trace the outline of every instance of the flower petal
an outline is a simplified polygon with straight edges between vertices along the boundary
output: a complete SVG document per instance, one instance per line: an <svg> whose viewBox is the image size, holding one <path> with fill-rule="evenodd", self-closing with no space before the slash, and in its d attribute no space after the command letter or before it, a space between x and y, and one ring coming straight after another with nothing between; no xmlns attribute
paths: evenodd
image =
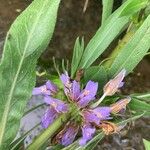
<svg viewBox="0 0 150 150"><path fill-rule="evenodd" d="M104 87L104 89L103 89L106 96L111 96L117 92L118 88L122 87L124 83L121 81L124 79L126 72L126 71L124 68L115 78L110 80Z"/></svg>
<svg viewBox="0 0 150 150"><path fill-rule="evenodd" d="M90 140L91 139L92 139L94 132L95 134L96 129L94 128L89 124L85 124L84 126L83 124L82 131L82 138L79 140L79 144L82 146L86 144L86 142Z"/></svg>
<svg viewBox="0 0 150 150"><path fill-rule="evenodd" d="M72 124L69 125L66 127L64 132L63 133L61 140L61 144L65 146L67 146L71 144L74 140L78 132L79 127L75 125L70 125Z"/></svg>
<svg viewBox="0 0 150 150"><path fill-rule="evenodd" d="M111 110L110 107L98 107L94 109L93 108L93 113L98 116L99 119L102 120L106 120L110 118L110 114Z"/></svg>
<svg viewBox="0 0 150 150"><path fill-rule="evenodd" d="M41 121L43 128L47 128L50 124L52 124L55 119L56 119L58 115L55 109L51 108L48 108L45 113L43 117L42 116L42 121Z"/></svg>
<svg viewBox="0 0 150 150"><path fill-rule="evenodd" d="M68 107L67 104L66 104L63 102L57 99L53 98L49 96L45 96L44 99L45 103L49 104L49 105L55 109L58 113L64 113L68 111Z"/></svg>
<svg viewBox="0 0 150 150"><path fill-rule="evenodd" d="M61 80L64 85L66 85L69 81L70 83L70 77L69 77L67 72L66 71L64 75L63 73L60 77Z"/></svg>
<svg viewBox="0 0 150 150"><path fill-rule="evenodd" d="M48 90L47 89L45 85L42 86L38 87L37 87L33 89L32 94L33 95L50 95L52 93Z"/></svg>
<svg viewBox="0 0 150 150"><path fill-rule="evenodd" d="M86 110L82 112L83 118L84 118L84 122L91 123L99 124L100 122L100 120L97 115L96 115L90 110Z"/></svg>
<svg viewBox="0 0 150 150"><path fill-rule="evenodd" d="M84 110L82 114L83 114L83 117L85 122L94 123L98 125L100 124L102 120L106 120L111 118L109 117L110 115L111 110L110 107L98 107L94 109L90 109Z"/></svg>
<svg viewBox="0 0 150 150"><path fill-rule="evenodd" d="M69 78L67 71L66 73L61 75L60 78L64 86L64 91L67 96L68 96L69 93L70 95L72 84L70 81L70 76Z"/></svg>
<svg viewBox="0 0 150 150"><path fill-rule="evenodd" d="M56 93L58 89L56 85L54 84L49 80L46 82L46 85L47 89L51 91L52 93Z"/></svg>
<svg viewBox="0 0 150 150"><path fill-rule="evenodd" d="M97 92L98 87L98 83L97 82L89 81L86 86L84 90L82 92L79 97L80 97L80 100L78 101L78 105L82 108L87 106L90 101L95 99L95 96Z"/></svg>
<svg viewBox="0 0 150 150"><path fill-rule="evenodd" d="M78 82L74 80L72 84L72 91L71 95L72 99L73 100L77 101L80 94L80 86L79 82Z"/></svg>

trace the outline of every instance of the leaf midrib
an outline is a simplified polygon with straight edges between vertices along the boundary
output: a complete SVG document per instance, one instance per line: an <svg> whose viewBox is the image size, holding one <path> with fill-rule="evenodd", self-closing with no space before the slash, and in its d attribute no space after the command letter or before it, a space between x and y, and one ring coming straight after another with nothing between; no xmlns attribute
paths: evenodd
<svg viewBox="0 0 150 150"><path fill-rule="evenodd" d="M42 5L41 10L34 24L33 25L33 26L29 35L29 37L25 45L24 51L20 62L18 68L17 72L14 78L11 88L9 93L7 102L6 102L4 111L1 122L1 127L0 131L1 129L0 140L0 146L2 145L3 137L7 122L7 120L9 112L11 102L13 94L16 84L21 68L24 60L27 49L28 46L31 39L32 35L34 32L36 25L38 22L42 14L44 7L46 4L46 2L49 0L45 0L45 3L43 1L43 7ZM5 47L4 48L5 50Z"/></svg>

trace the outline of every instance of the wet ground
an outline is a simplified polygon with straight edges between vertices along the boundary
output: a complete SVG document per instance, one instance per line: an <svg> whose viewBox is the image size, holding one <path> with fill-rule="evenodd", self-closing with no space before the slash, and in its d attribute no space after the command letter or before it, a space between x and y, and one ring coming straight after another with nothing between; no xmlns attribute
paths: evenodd
<svg viewBox="0 0 150 150"><path fill-rule="evenodd" d="M84 36L86 43L90 39L97 29L100 24L101 5L99 0L93 0L89 1L89 4L85 13L83 13L83 9L85 0L79 0L81 1L73 0L65 0L61 2L59 11L57 23L54 35L50 44L47 50L43 54L40 60L43 63L49 63L53 55L58 59L65 58L69 59L71 58L74 42L77 36ZM142 138L146 138L146 139L150 140L150 119L144 118L137 121L129 128L128 132L124 131L124 132L118 135L110 136L105 138L96 149L103 150L143 150ZM0 52L1 54L4 38L6 33L14 19L30 4L31 0L0 0ZM146 92L150 90L150 57L146 56L140 63L135 70L128 78L125 87L125 93L142 92Z"/></svg>

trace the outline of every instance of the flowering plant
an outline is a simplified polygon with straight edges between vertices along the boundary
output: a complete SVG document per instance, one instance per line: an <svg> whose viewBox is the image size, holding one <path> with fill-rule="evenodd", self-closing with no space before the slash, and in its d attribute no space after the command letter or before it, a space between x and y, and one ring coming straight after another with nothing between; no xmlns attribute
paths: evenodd
<svg viewBox="0 0 150 150"><path fill-rule="evenodd" d="M130 102L131 98L129 97L123 99L109 106L98 106L101 102L106 96L111 96L117 92L118 88L122 87L123 83L122 81L125 75L125 70L122 70L116 77L108 82L104 87L104 94L97 102L92 104L88 106L90 102L94 101L96 99L96 95L98 88L98 82L89 81L83 90L80 90L80 83L75 80L71 80L67 72L66 72L60 76L62 82L64 86L64 91L67 100L62 100L56 99L58 90L57 86L50 81L47 81L46 84L40 87L34 88L32 95L44 95L44 100L49 106L42 118L42 125L45 129L54 122L54 121L60 114L70 112L70 121L65 125L64 129L57 134L55 138L55 142L61 143L62 145L67 146L71 144L74 140L80 128L82 131L82 137L79 141L79 145L85 145L88 140L92 139L92 137L96 131L96 128L101 128L107 134L119 131L119 127L112 123L105 120L112 120L111 113L116 114L125 109L127 104Z"/></svg>
<svg viewBox="0 0 150 150"><path fill-rule="evenodd" d="M119 8L112 12L113 4L113 0L103 0L103 7L102 24L86 46L84 44L84 39L77 38L74 48L72 61L69 65L70 69L63 64L60 72L54 60L54 66L59 75L53 76L47 70L45 78L46 83L39 87L35 87L36 71L36 65L38 59L47 46L52 36L57 18L57 11L59 6L60 0L34 0L31 4L15 21L8 32L4 46L3 54L0 65L0 125L0 149L4 150L9 149L21 149L26 138L35 127L39 126L39 124L19 137L16 136L21 118L41 106L37 106L26 112L25 109L27 102L31 96L41 96L47 107L44 115L40 118L43 129L36 138L34 138L30 144L24 148L28 150L43 149L49 148L56 150L86 150L93 149L102 138L106 135L119 132L128 122L145 115L149 115L150 104L144 101L150 94L133 94L127 95L118 94L119 89L124 85L124 77L133 71L136 66L147 53L150 48L150 25L149 4L149 0L125 0ZM123 36L116 47L106 59L97 64L101 55L115 38L122 33ZM127 116L128 112L130 112L130 116Z"/></svg>

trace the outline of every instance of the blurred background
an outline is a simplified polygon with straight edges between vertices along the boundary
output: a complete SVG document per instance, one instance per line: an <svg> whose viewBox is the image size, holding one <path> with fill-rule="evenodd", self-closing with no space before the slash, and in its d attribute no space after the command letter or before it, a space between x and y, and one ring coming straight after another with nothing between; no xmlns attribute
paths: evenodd
<svg viewBox="0 0 150 150"><path fill-rule="evenodd" d="M49 46L45 52L44 52L39 60L39 65L46 68L51 68L52 56L55 56L57 60L66 59L71 60L75 39L79 36L81 37L84 36L85 42L86 44L94 34L101 24L100 19L101 21L102 7L101 0L89 0L85 11L83 14L83 10L85 6L85 0L62 0L59 10L57 22L55 30L54 35ZM150 119L144 118L130 124L124 131L119 134L114 135L104 138L96 149L103 150L144 150L143 144L142 142L142 138L149 139L150 141ZM2 49L3 45L6 34L10 26L15 19L31 2L30 0L0 0L0 55L1 57ZM134 72L126 79L126 83L123 92L124 94L131 93L146 92L150 91L150 57L146 56L139 64L136 68ZM106 57L116 45L116 41L114 41L109 47L105 54L101 57ZM115 0L114 10L121 5L122 1L120 0Z"/></svg>

